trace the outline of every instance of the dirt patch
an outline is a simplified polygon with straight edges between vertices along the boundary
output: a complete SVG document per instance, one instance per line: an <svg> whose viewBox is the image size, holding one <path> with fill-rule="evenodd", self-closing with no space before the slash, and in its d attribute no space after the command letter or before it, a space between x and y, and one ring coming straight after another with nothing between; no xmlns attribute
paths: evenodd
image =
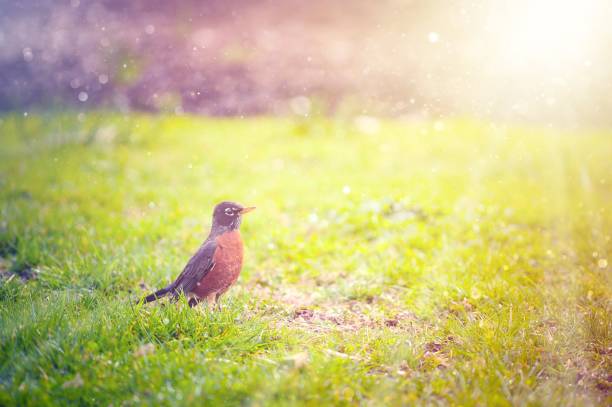
<svg viewBox="0 0 612 407"><path fill-rule="evenodd" d="M37 274L36 268L28 264L19 265L13 261L3 257L0 257L0 279L6 280L7 282L12 280L16 278L20 281L24 283L36 278Z"/></svg>
<svg viewBox="0 0 612 407"><path fill-rule="evenodd" d="M315 315L314 311L310 309L304 308L302 309L298 309L294 311L294 319L300 318L304 320L312 320Z"/></svg>
<svg viewBox="0 0 612 407"><path fill-rule="evenodd" d="M444 346L440 343L436 342L430 342L426 344L425 345L425 349L426 353L437 353L442 351L443 347Z"/></svg>
<svg viewBox="0 0 612 407"><path fill-rule="evenodd" d="M611 394L612 394L612 374L609 374L607 377L599 379L595 387L605 395L607 396Z"/></svg>
<svg viewBox="0 0 612 407"><path fill-rule="evenodd" d="M384 321L385 326L390 327L397 327L399 324L399 320L396 318L391 318L393 319L388 319Z"/></svg>
<svg viewBox="0 0 612 407"><path fill-rule="evenodd" d="M357 331L363 328L382 328L394 330L413 331L424 324L413 313L398 306L401 302L399 295L391 286L388 291L378 296L368 296L361 299L352 299L342 295L332 299L327 290L334 290L333 283L322 286L317 279L299 281L294 285L288 285L276 286L269 281L256 277L245 287L249 294L261 299L282 305L283 309L287 311L287 316L283 323L313 332L344 331Z"/></svg>
<svg viewBox="0 0 612 407"><path fill-rule="evenodd" d="M602 369L594 369L588 366L588 362L577 362L582 365L579 372L577 373L575 382L577 386L587 388L592 386L606 397L612 395L612 374L608 373ZM567 364L576 363L568 360Z"/></svg>
<svg viewBox="0 0 612 407"><path fill-rule="evenodd" d="M449 336L441 340L428 342L424 346L424 352L419 361L419 367L421 370L444 369L449 366L452 355L447 346L455 341L454 337Z"/></svg>
<svg viewBox="0 0 612 407"><path fill-rule="evenodd" d="M414 323L418 318L412 313L404 311L397 313L390 318L384 315L382 311L378 310L374 310L372 304L365 303L353 300L341 302L320 304L315 307L299 307L294 309L287 320L288 323L315 332L320 332L332 330L349 331L357 331L363 328L386 328L396 330L414 330Z"/></svg>

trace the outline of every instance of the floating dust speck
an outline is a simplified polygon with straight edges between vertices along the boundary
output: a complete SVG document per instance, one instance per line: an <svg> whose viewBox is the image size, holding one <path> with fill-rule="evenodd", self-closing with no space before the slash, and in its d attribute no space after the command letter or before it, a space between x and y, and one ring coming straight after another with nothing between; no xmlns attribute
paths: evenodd
<svg viewBox="0 0 612 407"><path fill-rule="evenodd" d="M311 223L317 223L319 219L318 215L315 213L310 213L308 217L308 221Z"/></svg>
<svg viewBox="0 0 612 407"><path fill-rule="evenodd" d="M22 50L22 53L24 61L28 62L32 61L33 57L33 53L31 49L32 48L27 47Z"/></svg>

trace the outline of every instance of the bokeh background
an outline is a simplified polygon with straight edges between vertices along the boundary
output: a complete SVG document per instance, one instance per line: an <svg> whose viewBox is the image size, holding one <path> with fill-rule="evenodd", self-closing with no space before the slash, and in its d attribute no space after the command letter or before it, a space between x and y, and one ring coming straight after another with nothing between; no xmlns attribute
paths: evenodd
<svg viewBox="0 0 612 407"><path fill-rule="evenodd" d="M612 0L309 0L185 0L0 0L0 406L129 405L306 406L321 405L612 406L612 91ZM259 207L244 219L245 264L239 280L222 299L223 310L189 309L185 303L137 305L137 299L173 282L208 233L212 208L225 199Z"/></svg>
<svg viewBox="0 0 612 407"><path fill-rule="evenodd" d="M0 110L25 110L37 107L103 108L217 115L292 114L302 115L325 114L343 115L362 114L400 116L418 120L450 116L465 116L566 126L605 126L612 123L612 37L609 22L612 18L609 0L572 1L436 0L327 1L269 0L191 0L176 2L157 0L42 0L32 1L0 0Z"/></svg>

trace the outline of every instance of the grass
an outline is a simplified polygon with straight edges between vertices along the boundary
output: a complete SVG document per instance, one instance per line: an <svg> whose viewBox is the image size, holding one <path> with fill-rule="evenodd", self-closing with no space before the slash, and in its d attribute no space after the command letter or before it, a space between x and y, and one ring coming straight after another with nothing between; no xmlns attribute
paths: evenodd
<svg viewBox="0 0 612 407"><path fill-rule="evenodd" d="M500 126L460 120L435 125L431 123L271 119L229 120L102 113L53 113L0 116L0 405L206 404L211 405L402 405L423 404L464 405L609 405L611 401L611 322L612 134L603 132L564 133L551 130ZM135 305L133 300L171 281L206 235L214 203L227 199L259 207L243 221L242 232L247 248L245 266L238 284L224 296L222 312L189 309L185 304Z"/></svg>

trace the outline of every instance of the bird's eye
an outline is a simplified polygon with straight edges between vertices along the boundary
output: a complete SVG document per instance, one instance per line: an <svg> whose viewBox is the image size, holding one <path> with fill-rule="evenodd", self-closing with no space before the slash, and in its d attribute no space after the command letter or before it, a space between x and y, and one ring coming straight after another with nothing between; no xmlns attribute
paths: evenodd
<svg viewBox="0 0 612 407"><path fill-rule="evenodd" d="M233 209L231 208L226 208L224 211L226 215L233 216L234 214Z"/></svg>

